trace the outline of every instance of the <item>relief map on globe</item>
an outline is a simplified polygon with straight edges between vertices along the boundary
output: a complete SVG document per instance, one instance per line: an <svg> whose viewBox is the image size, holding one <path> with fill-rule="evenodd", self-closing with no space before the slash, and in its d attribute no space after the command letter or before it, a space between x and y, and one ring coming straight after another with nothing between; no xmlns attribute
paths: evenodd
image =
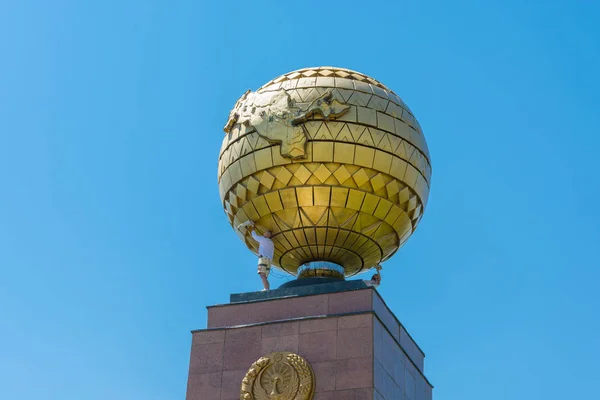
<svg viewBox="0 0 600 400"><path fill-rule="evenodd" d="M427 202L431 176L430 156L422 131L415 117L403 101L383 84L361 73L341 68L319 67L291 72L269 82L254 92L249 90L238 100L225 125L225 136L220 154L218 172L220 196L230 223L235 228L249 220L254 222L259 232L272 231L275 246L274 265L292 274L296 274L300 266L313 261L328 261L343 267L346 276L351 276L375 266L391 257L416 229ZM244 230L236 229L236 233L255 254L256 244Z"/></svg>

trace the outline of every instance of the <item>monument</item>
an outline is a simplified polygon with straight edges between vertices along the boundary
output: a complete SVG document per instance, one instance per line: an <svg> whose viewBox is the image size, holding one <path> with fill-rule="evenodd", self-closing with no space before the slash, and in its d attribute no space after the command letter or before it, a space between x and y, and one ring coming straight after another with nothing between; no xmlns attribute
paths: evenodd
<svg viewBox="0 0 600 400"><path fill-rule="evenodd" d="M219 191L227 218L238 236L252 252L257 253L256 243L243 227L251 221L259 232L271 231L275 250L271 265L298 278L274 290L230 295L230 303L208 307L207 329L193 331L187 400L317 400L322 399L387 400L396 399L431 400L432 387L424 375L424 354L385 303L375 288L360 280L345 280L354 275L380 266L404 244L416 229L427 203L431 176L430 156L421 128L407 105L390 88L363 74L342 68L318 67L293 71L270 81L254 92L248 90L235 104L224 127L225 133L218 164Z"/></svg>

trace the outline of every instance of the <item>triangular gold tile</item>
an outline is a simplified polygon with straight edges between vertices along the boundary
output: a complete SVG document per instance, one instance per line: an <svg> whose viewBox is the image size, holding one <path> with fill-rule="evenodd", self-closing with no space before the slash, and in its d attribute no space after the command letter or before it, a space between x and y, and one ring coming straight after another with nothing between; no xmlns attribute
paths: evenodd
<svg viewBox="0 0 600 400"><path fill-rule="evenodd" d="M371 99L372 95L366 93L355 91L352 95L348 102L352 104L353 104L361 106L366 107Z"/></svg>
<svg viewBox="0 0 600 400"><path fill-rule="evenodd" d="M285 209L277 212L273 214L275 218L279 223L279 224L287 229L293 229L294 225L298 225L296 221L298 217L298 213L297 209Z"/></svg>
<svg viewBox="0 0 600 400"><path fill-rule="evenodd" d="M327 123L322 123L315 134L313 138L313 139L318 140L329 140L333 139L332 135L327 127Z"/></svg>
<svg viewBox="0 0 600 400"><path fill-rule="evenodd" d="M245 136L242 140L241 138L242 146L241 144L240 156L242 156L252 152L253 149L249 141Z"/></svg>
<svg viewBox="0 0 600 400"><path fill-rule="evenodd" d="M304 128L307 135L310 139L315 139L315 137L317 133L323 124L321 121L306 121L303 125Z"/></svg>
<svg viewBox="0 0 600 400"><path fill-rule="evenodd" d="M367 236L371 237L381 225L383 223L380 220L376 222L371 224L371 225L364 227L361 233Z"/></svg>
<svg viewBox="0 0 600 400"><path fill-rule="evenodd" d="M259 136L256 132L255 132L245 136L245 137L248 141L252 149L257 149L257 143L260 137Z"/></svg>
<svg viewBox="0 0 600 400"><path fill-rule="evenodd" d="M328 218L330 213L328 207L325 213L324 213L318 221L316 225L317 226L327 226L328 224Z"/></svg>
<svg viewBox="0 0 600 400"><path fill-rule="evenodd" d="M316 92L314 88L308 88L304 89L297 89L297 91L298 95L302 98L302 102L309 102L313 100L318 97L318 92Z"/></svg>
<svg viewBox="0 0 600 400"><path fill-rule="evenodd" d="M388 135L384 132L380 130L373 128L367 128L371 134L371 135L376 146L379 147L379 144L384 137Z"/></svg>
<svg viewBox="0 0 600 400"><path fill-rule="evenodd" d="M351 210L344 208L331 207L331 213L338 222L340 228L348 228L353 225L358 216L359 212Z"/></svg>
<svg viewBox="0 0 600 400"><path fill-rule="evenodd" d="M285 92L289 95L293 102L298 103L303 101L299 94L298 94L297 90L288 90Z"/></svg>
<svg viewBox="0 0 600 400"><path fill-rule="evenodd" d="M387 138L390 142L392 152L396 153L397 148L401 145L401 143L402 139L398 138L397 136L391 135L386 135Z"/></svg>
<svg viewBox="0 0 600 400"><path fill-rule="evenodd" d="M328 221L328 226L331 227L336 227L336 228L340 226L340 224L335 215L331 207L328 213L329 214Z"/></svg>
<svg viewBox="0 0 600 400"><path fill-rule="evenodd" d="M335 141L341 141L353 143L355 140L349 129L347 124L344 123L343 126L340 131L336 137Z"/></svg>
<svg viewBox="0 0 600 400"><path fill-rule="evenodd" d="M339 88L335 89L340 93L342 102L347 103L348 103L354 92L353 90Z"/></svg>
<svg viewBox="0 0 600 400"><path fill-rule="evenodd" d="M362 135L366 128L364 126L356 124L347 124L348 127L352 135L354 141L358 141L359 137Z"/></svg>
<svg viewBox="0 0 600 400"><path fill-rule="evenodd" d="M321 220L322 216L327 212L328 207L322 206L315 206L311 207L300 207L301 212L301 216L304 222L309 224L316 227L318 221Z"/></svg>
<svg viewBox="0 0 600 400"><path fill-rule="evenodd" d="M352 229L356 232L360 232L366 235L365 231L369 230L376 224L382 222L378 218L364 213L360 213ZM379 226L377 225L375 229Z"/></svg>
<svg viewBox="0 0 600 400"><path fill-rule="evenodd" d="M393 150L389 137L392 135L385 134L381 140L378 144L377 147L382 150L389 152L393 152L394 148Z"/></svg>
<svg viewBox="0 0 600 400"><path fill-rule="evenodd" d="M372 137L369 129L365 129L361 136L360 137L357 141L357 143L363 144L370 147L375 147L375 143Z"/></svg>
<svg viewBox="0 0 600 400"><path fill-rule="evenodd" d="M346 123L342 122L329 121L328 123L327 121L327 127L329 130L331 134L331 138L337 138L342 128L343 128L345 124Z"/></svg>

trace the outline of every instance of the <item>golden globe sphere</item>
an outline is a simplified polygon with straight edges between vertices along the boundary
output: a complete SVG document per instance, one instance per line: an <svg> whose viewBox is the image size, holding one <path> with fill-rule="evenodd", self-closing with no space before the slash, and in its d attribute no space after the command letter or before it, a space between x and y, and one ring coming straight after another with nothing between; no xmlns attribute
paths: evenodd
<svg viewBox="0 0 600 400"><path fill-rule="evenodd" d="M227 217L238 235L253 252L257 252L257 244L240 225L253 220L260 234L270 229L275 247L273 264L294 275L300 266L313 261L327 261L343 266L346 276L354 275L387 260L413 233L421 218L428 199L431 174L430 158L426 142L418 122L408 107L395 93L379 82L363 74L343 68L317 67L293 71L268 82L255 92L247 91L237 102L224 128L226 133L219 156L218 175L220 195Z"/></svg>

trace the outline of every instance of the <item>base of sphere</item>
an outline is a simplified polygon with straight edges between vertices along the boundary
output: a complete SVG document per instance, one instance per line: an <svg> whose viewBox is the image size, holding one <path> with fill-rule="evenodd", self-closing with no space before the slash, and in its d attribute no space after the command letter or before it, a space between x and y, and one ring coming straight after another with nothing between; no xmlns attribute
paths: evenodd
<svg viewBox="0 0 600 400"><path fill-rule="evenodd" d="M297 279L302 280L312 278L328 278L338 280L345 280L345 271L343 267L337 264L331 262L323 261L315 261L306 264L299 268L297 274Z"/></svg>

